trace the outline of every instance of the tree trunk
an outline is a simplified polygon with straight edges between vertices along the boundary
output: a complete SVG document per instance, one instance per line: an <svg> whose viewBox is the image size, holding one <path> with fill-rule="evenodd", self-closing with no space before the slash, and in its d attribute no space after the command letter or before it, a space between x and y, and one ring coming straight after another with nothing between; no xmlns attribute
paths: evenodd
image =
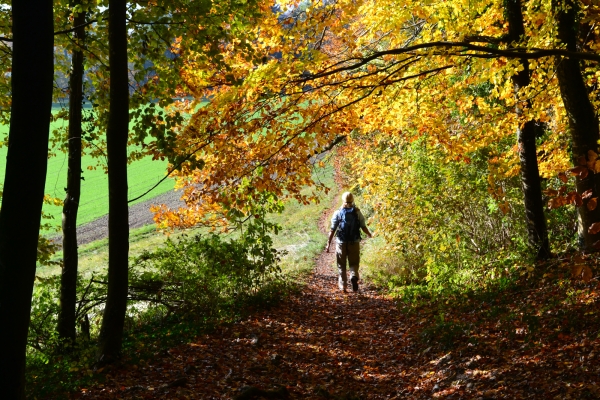
<svg viewBox="0 0 600 400"><path fill-rule="evenodd" d="M51 0L20 0L12 3L12 21L13 45L11 86L12 98L8 150L0 214L0 397L8 399L24 399L24 388L25 356L33 286L35 276L39 231L47 167L48 141L52 102L53 68L53 6Z"/></svg>
<svg viewBox="0 0 600 400"><path fill-rule="evenodd" d="M517 128L517 138L520 163L522 189L523 191L529 244L534 251L536 259L541 260L551 257L546 221L538 165L535 132L535 121L525 121L523 126ZM525 38L525 32L520 0L505 0L505 9L509 27L508 42L519 42ZM528 60L521 59L522 70L512 77L515 92L517 96L520 89L530 85L530 73ZM522 106L531 107L529 102L523 105L517 104L515 111L519 117L523 114Z"/></svg>
<svg viewBox="0 0 600 400"><path fill-rule="evenodd" d="M84 71L84 53L76 46L72 55L72 67L70 79L68 150L68 163L67 192L63 208L62 224L63 236L63 265L61 279L60 308L57 330L59 337L67 344L74 344L76 337L76 292L78 264L77 234L76 230L81 184L81 148L82 126L83 77ZM85 30L85 13L79 13L74 17L73 26L78 27L74 33L74 40L78 42L79 46L83 45ZM78 5L82 2L78 0L73 3L73 7Z"/></svg>
<svg viewBox="0 0 600 400"><path fill-rule="evenodd" d="M561 95L568 118L572 141L572 157L575 164L579 164L579 160L586 157L589 151L598 152L598 142L600 135L597 116L591 103L578 60L571 58L556 58L556 69ZM556 15L559 39L567 46L567 50L577 51L577 38L576 3L572 0L554 0L553 5ZM578 208L579 216L579 232L581 244L585 251L596 251L594 244L600 239L600 234L592 234L587 231L594 222L600 222L600 206L593 210L589 210L585 202ZM580 195L591 189L594 197L600 196L600 174L590 171L584 178L578 177L576 183L577 191Z"/></svg>
<svg viewBox="0 0 600 400"><path fill-rule="evenodd" d="M108 290L99 341L99 362L106 363L114 361L120 354L127 302L128 280L128 243L129 233L128 214L127 151L129 112L129 95L127 53L126 0L109 0L109 56L110 78L110 96L109 117L107 131L108 182L109 188L109 249Z"/></svg>

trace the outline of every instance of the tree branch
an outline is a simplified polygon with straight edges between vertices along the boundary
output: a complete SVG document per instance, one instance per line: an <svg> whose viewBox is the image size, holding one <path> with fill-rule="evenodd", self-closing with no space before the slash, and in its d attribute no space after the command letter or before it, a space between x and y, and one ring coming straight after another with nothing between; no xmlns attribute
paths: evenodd
<svg viewBox="0 0 600 400"><path fill-rule="evenodd" d="M159 21L155 22L138 21L131 19L127 18L127 21L134 24L145 25L181 25L186 23L184 22L168 22L170 21L162 22Z"/></svg>
<svg viewBox="0 0 600 400"><path fill-rule="evenodd" d="M60 31L58 31L54 32L54 35L63 35L67 33L75 32L78 29L92 24L99 21L96 19L92 19L94 20L89 21L84 24L78 25L71 28ZM0 42L12 42L13 40L12 38L2 37L0 37Z"/></svg>
<svg viewBox="0 0 600 400"><path fill-rule="evenodd" d="M212 142L208 141L197 148L191 153L184 157L181 162L180 162L175 166L160 180L148 190L142 194L132 199L128 200L128 204L145 196L157 187L164 181L176 170L185 162L187 161L195 154Z"/></svg>
<svg viewBox="0 0 600 400"><path fill-rule="evenodd" d="M467 42L451 42L440 41L434 42L423 43L402 48L394 49L372 53L371 55L363 58L356 57L344 60L332 65L331 68L354 60L358 61L353 64L340 67L305 76L294 82L299 82L317 79L341 72L354 70L359 68L378 58L388 55L393 55L410 54L418 50L439 48L446 49L461 48L457 54L447 53L440 53L436 55L457 56L459 55L477 58L487 58L502 57L518 59L537 59L547 57L564 57L597 62L600 62L600 55L586 52L575 52L561 49L515 48L503 50L477 45ZM463 53L468 51L474 51L480 53Z"/></svg>
<svg viewBox="0 0 600 400"><path fill-rule="evenodd" d="M468 43L477 42L483 43L498 44L502 43L506 39L503 37L497 37L485 36L475 35L471 35L469 36L465 36L464 41Z"/></svg>
<svg viewBox="0 0 600 400"><path fill-rule="evenodd" d="M309 159L315 157L317 157L321 155L330 150L338 144L343 141L347 138L347 135L342 135L338 136L329 144L320 151L315 153L314 155L309 157Z"/></svg>
<svg viewBox="0 0 600 400"><path fill-rule="evenodd" d="M82 27L85 27L97 22L99 21L97 20L91 20L83 24L65 30L59 31L54 32L54 35L66 34L74 32L78 29Z"/></svg>

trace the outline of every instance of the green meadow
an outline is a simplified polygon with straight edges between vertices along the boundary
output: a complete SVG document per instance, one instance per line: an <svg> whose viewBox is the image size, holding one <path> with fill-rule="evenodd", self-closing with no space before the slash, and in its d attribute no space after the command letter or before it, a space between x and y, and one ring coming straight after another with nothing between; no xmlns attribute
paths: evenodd
<svg viewBox="0 0 600 400"><path fill-rule="evenodd" d="M316 167L314 171L314 179L324 184L331 190L327 193L317 192L315 187L307 187L302 190L302 194L312 194L317 193L320 201L307 204L301 204L295 200L287 200L283 213L269 215L269 221L280 225L281 229L277 235L272 235L274 248L283 251L281 262L281 266L284 271L292 276L300 276L310 271L314 265L313 258L322 251L325 245L326 238L317 225L317 219L337 201L338 191L333 177L334 173L332 167L328 165L324 168ZM87 279L94 274L104 274L108 263L108 239L105 238L91 243L84 244L79 247L79 272ZM156 231L155 226L147 226L130 230L130 244L129 253L131 257L139 256L143 251L163 246L167 236L162 232ZM204 235L211 231L207 228L193 228L180 231L173 232L168 236L175 241L183 235L191 236L199 234ZM36 275L46 278L60 273L60 267L53 265L46 265L37 267ZM227 238L236 239L239 235L239 230L228 233L220 233ZM59 251L54 255L54 260L60 260L63 252Z"/></svg>
<svg viewBox="0 0 600 400"><path fill-rule="evenodd" d="M103 158L97 159L87 155L82 158L83 178L81 192L80 206L78 216L78 225L84 224L100 217L108 213L108 179L103 167L107 161ZM141 195L161 180L166 175L167 162L146 158L132 162L128 167L128 181L129 185L128 198L132 199ZM68 155L56 149L49 149L56 155L49 158L45 194L64 200L67 175ZM147 195L131 204L137 203L150 199L173 189L175 182L171 179L167 179ZM51 224L55 226L60 226L62 207L51 205L44 205L44 212L53 217ZM0 149L0 191L4 178L7 147L3 145ZM51 123L51 130L62 128L66 127L67 121L59 121ZM8 125L0 126L0 137L4 137L8 132Z"/></svg>

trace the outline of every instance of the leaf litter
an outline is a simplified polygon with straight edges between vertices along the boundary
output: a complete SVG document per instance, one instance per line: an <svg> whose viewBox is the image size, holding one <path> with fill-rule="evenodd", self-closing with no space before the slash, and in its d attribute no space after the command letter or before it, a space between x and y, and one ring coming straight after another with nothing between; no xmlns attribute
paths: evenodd
<svg viewBox="0 0 600 400"><path fill-rule="evenodd" d="M103 380L69 395L75 399L428 399L434 398L455 399L591 399L600 398L600 285L597 279L573 280L571 263L554 262L542 279L523 279L526 284L495 296L481 297L465 294L441 301L435 299L412 306L405 306L363 281L358 293L343 293L338 289L334 254L322 253L316 260L316 267L302 291L289 297L273 308L258 311L238 322L219 326L212 332L133 364L126 361L103 371Z"/></svg>

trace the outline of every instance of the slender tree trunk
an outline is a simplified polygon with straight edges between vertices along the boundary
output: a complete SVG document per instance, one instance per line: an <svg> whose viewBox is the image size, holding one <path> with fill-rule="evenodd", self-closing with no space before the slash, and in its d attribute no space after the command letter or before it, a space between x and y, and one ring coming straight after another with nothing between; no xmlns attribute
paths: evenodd
<svg viewBox="0 0 600 400"><path fill-rule="evenodd" d="M4 399L25 399L24 388L25 354L30 316L31 300L35 275L40 222L47 166L49 128L52 103L53 63L53 6L51 0L20 0L12 3L12 21L13 45L11 86L12 100L8 149L2 201L0 212L0 397Z"/></svg>
<svg viewBox="0 0 600 400"><path fill-rule="evenodd" d="M110 92L109 120L107 130L107 145L109 196L109 249L108 290L99 341L100 347L99 361L104 363L112 361L118 357L121 349L123 331L127 302L128 280L128 246L129 232L128 215L127 156L129 91L127 57L126 0L109 0L109 46Z"/></svg>
<svg viewBox="0 0 600 400"><path fill-rule="evenodd" d="M535 121L525 121L523 126L517 128L517 139L519 152L522 188L523 192L529 243L535 254L537 260L550 258L550 248L542 195L541 183L538 165L535 132ZM509 27L508 42L518 42L525 38L525 32L520 0L505 0L505 9ZM530 72L528 59L521 59L522 70L512 77L516 96L521 89L530 85ZM529 102L523 105L517 104L515 111L520 118L523 113L522 107L531 107Z"/></svg>
<svg viewBox="0 0 600 400"><path fill-rule="evenodd" d="M61 279L60 308L57 328L60 339L64 340L66 344L74 344L76 337L76 292L78 264L77 234L76 229L78 208L80 199L81 179L81 153L83 89L84 59L83 52L75 46L72 56L72 66L70 78L68 153L67 193L63 208L62 224L63 236L63 265ZM74 17L73 26L78 27L74 33L74 38L82 47L86 28L82 26L85 22L85 13L79 13ZM74 7L82 3L78 0L73 3Z"/></svg>
<svg viewBox="0 0 600 400"><path fill-rule="evenodd" d="M562 99L567 113L572 140L572 158L577 166L580 159L585 158L590 150L597 153L600 134L597 116L593 106L590 101L588 91L584 81L578 60L570 58L556 58L556 70ZM576 2L572 0L554 0L553 4L556 15L559 39L565 44L570 51L576 51L578 27L576 19ZM600 238L600 234L592 234L588 232L589 226L595 222L600 222L600 206L593 210L589 210L585 202L578 208L579 216L579 233L582 246L585 251L593 251L597 250L594 245ZM582 194L588 190L592 190L594 198L600 195L600 173L589 172L585 177L576 179L577 193Z"/></svg>

